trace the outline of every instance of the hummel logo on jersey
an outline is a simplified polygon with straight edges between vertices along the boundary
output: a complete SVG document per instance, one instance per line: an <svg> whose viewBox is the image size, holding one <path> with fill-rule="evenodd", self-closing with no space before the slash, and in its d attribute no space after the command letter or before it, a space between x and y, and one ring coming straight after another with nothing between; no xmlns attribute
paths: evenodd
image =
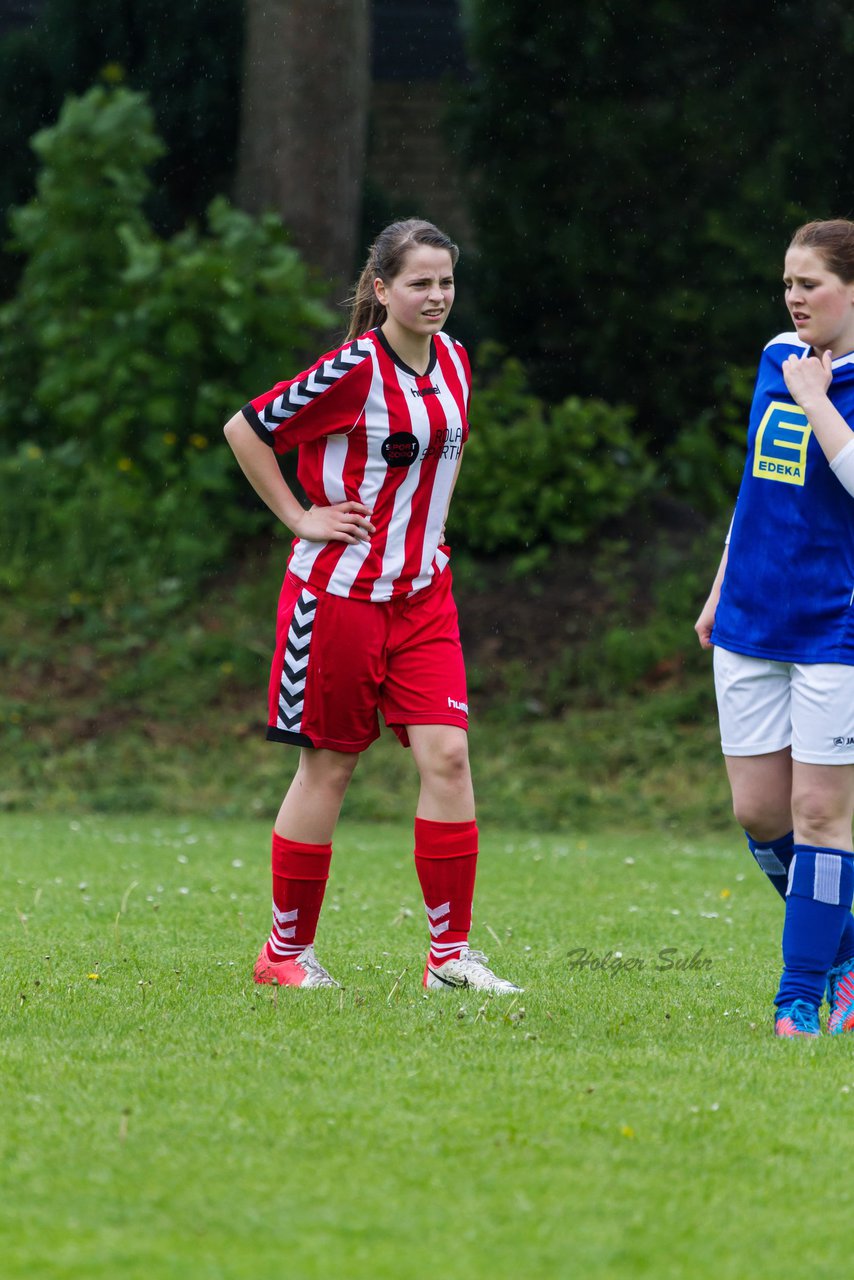
<svg viewBox="0 0 854 1280"><path fill-rule="evenodd" d="M415 387L410 387L410 393L413 397L420 398L440 394L440 387L434 384L422 389Z"/></svg>
<svg viewBox="0 0 854 1280"><path fill-rule="evenodd" d="M416 436L408 432L402 431L390 434L384 441L381 448L382 456L390 468L399 467L408 467L417 459L419 448L419 443Z"/></svg>
<svg viewBox="0 0 854 1280"><path fill-rule="evenodd" d="M773 401L769 406L757 431L753 469L753 475L759 478L803 486L805 482L806 454L811 428L804 411L796 405Z"/></svg>
<svg viewBox="0 0 854 1280"><path fill-rule="evenodd" d="M467 703L455 700L448 696L447 700L448 704L448 707L456 710L463 711L467 716L468 712L468 707Z"/></svg>

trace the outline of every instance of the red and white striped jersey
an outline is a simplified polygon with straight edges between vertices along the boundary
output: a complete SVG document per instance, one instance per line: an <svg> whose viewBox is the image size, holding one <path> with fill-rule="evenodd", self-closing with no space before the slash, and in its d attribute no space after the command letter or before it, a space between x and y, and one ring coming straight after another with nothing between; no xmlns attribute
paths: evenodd
<svg viewBox="0 0 854 1280"><path fill-rule="evenodd" d="M258 436L280 453L299 447L298 478L311 504L324 506L351 500L367 505L376 531L368 543L294 541L288 568L312 588L360 600L384 601L423 590L448 562L448 551L439 545L458 460L467 435L471 377L468 356L461 345L440 332L434 337L430 362L426 374L418 375L396 356L380 330L376 329L322 356L312 367L249 402L242 411Z"/></svg>

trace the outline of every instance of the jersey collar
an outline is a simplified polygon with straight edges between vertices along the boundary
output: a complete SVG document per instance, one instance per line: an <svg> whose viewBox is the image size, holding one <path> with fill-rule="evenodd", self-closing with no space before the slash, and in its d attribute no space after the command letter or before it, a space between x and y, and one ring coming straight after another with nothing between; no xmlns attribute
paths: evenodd
<svg viewBox="0 0 854 1280"><path fill-rule="evenodd" d="M403 362L393 349L380 328L378 326L373 332L382 347L395 365L405 373L416 379L429 376L432 372L435 366L437 358L437 346L435 337L431 337L431 352L427 368L423 374L419 374Z"/></svg>

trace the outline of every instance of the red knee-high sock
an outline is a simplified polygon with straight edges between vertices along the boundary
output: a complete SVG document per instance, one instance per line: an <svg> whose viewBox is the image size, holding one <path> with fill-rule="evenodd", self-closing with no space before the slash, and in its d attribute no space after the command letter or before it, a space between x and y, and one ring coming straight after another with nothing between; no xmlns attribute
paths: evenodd
<svg viewBox="0 0 854 1280"><path fill-rule="evenodd" d="M450 959L457 959L468 942L468 934L471 927L472 906L478 851L478 829L475 821L448 823L415 818L415 863L424 898L431 940L429 962L438 965Z"/></svg>
<svg viewBox="0 0 854 1280"><path fill-rule="evenodd" d="M320 845L300 843L283 838L273 831L272 844L273 917L272 931L266 945L269 960L276 961L298 954L314 941L319 916L328 879L332 852L331 844Z"/></svg>

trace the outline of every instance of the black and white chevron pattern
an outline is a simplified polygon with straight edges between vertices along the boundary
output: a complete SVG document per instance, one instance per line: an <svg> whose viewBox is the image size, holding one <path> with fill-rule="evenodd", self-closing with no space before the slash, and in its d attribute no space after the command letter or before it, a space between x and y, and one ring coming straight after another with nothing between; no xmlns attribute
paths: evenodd
<svg viewBox="0 0 854 1280"><path fill-rule="evenodd" d="M317 598L304 589L296 602L286 642L279 697L278 729L300 733L311 636L317 605Z"/></svg>
<svg viewBox="0 0 854 1280"><path fill-rule="evenodd" d="M295 414L302 407L318 397L339 379L371 354L371 346L355 342L343 348L312 371L302 381L293 383L265 407L260 416L264 425L271 431Z"/></svg>

